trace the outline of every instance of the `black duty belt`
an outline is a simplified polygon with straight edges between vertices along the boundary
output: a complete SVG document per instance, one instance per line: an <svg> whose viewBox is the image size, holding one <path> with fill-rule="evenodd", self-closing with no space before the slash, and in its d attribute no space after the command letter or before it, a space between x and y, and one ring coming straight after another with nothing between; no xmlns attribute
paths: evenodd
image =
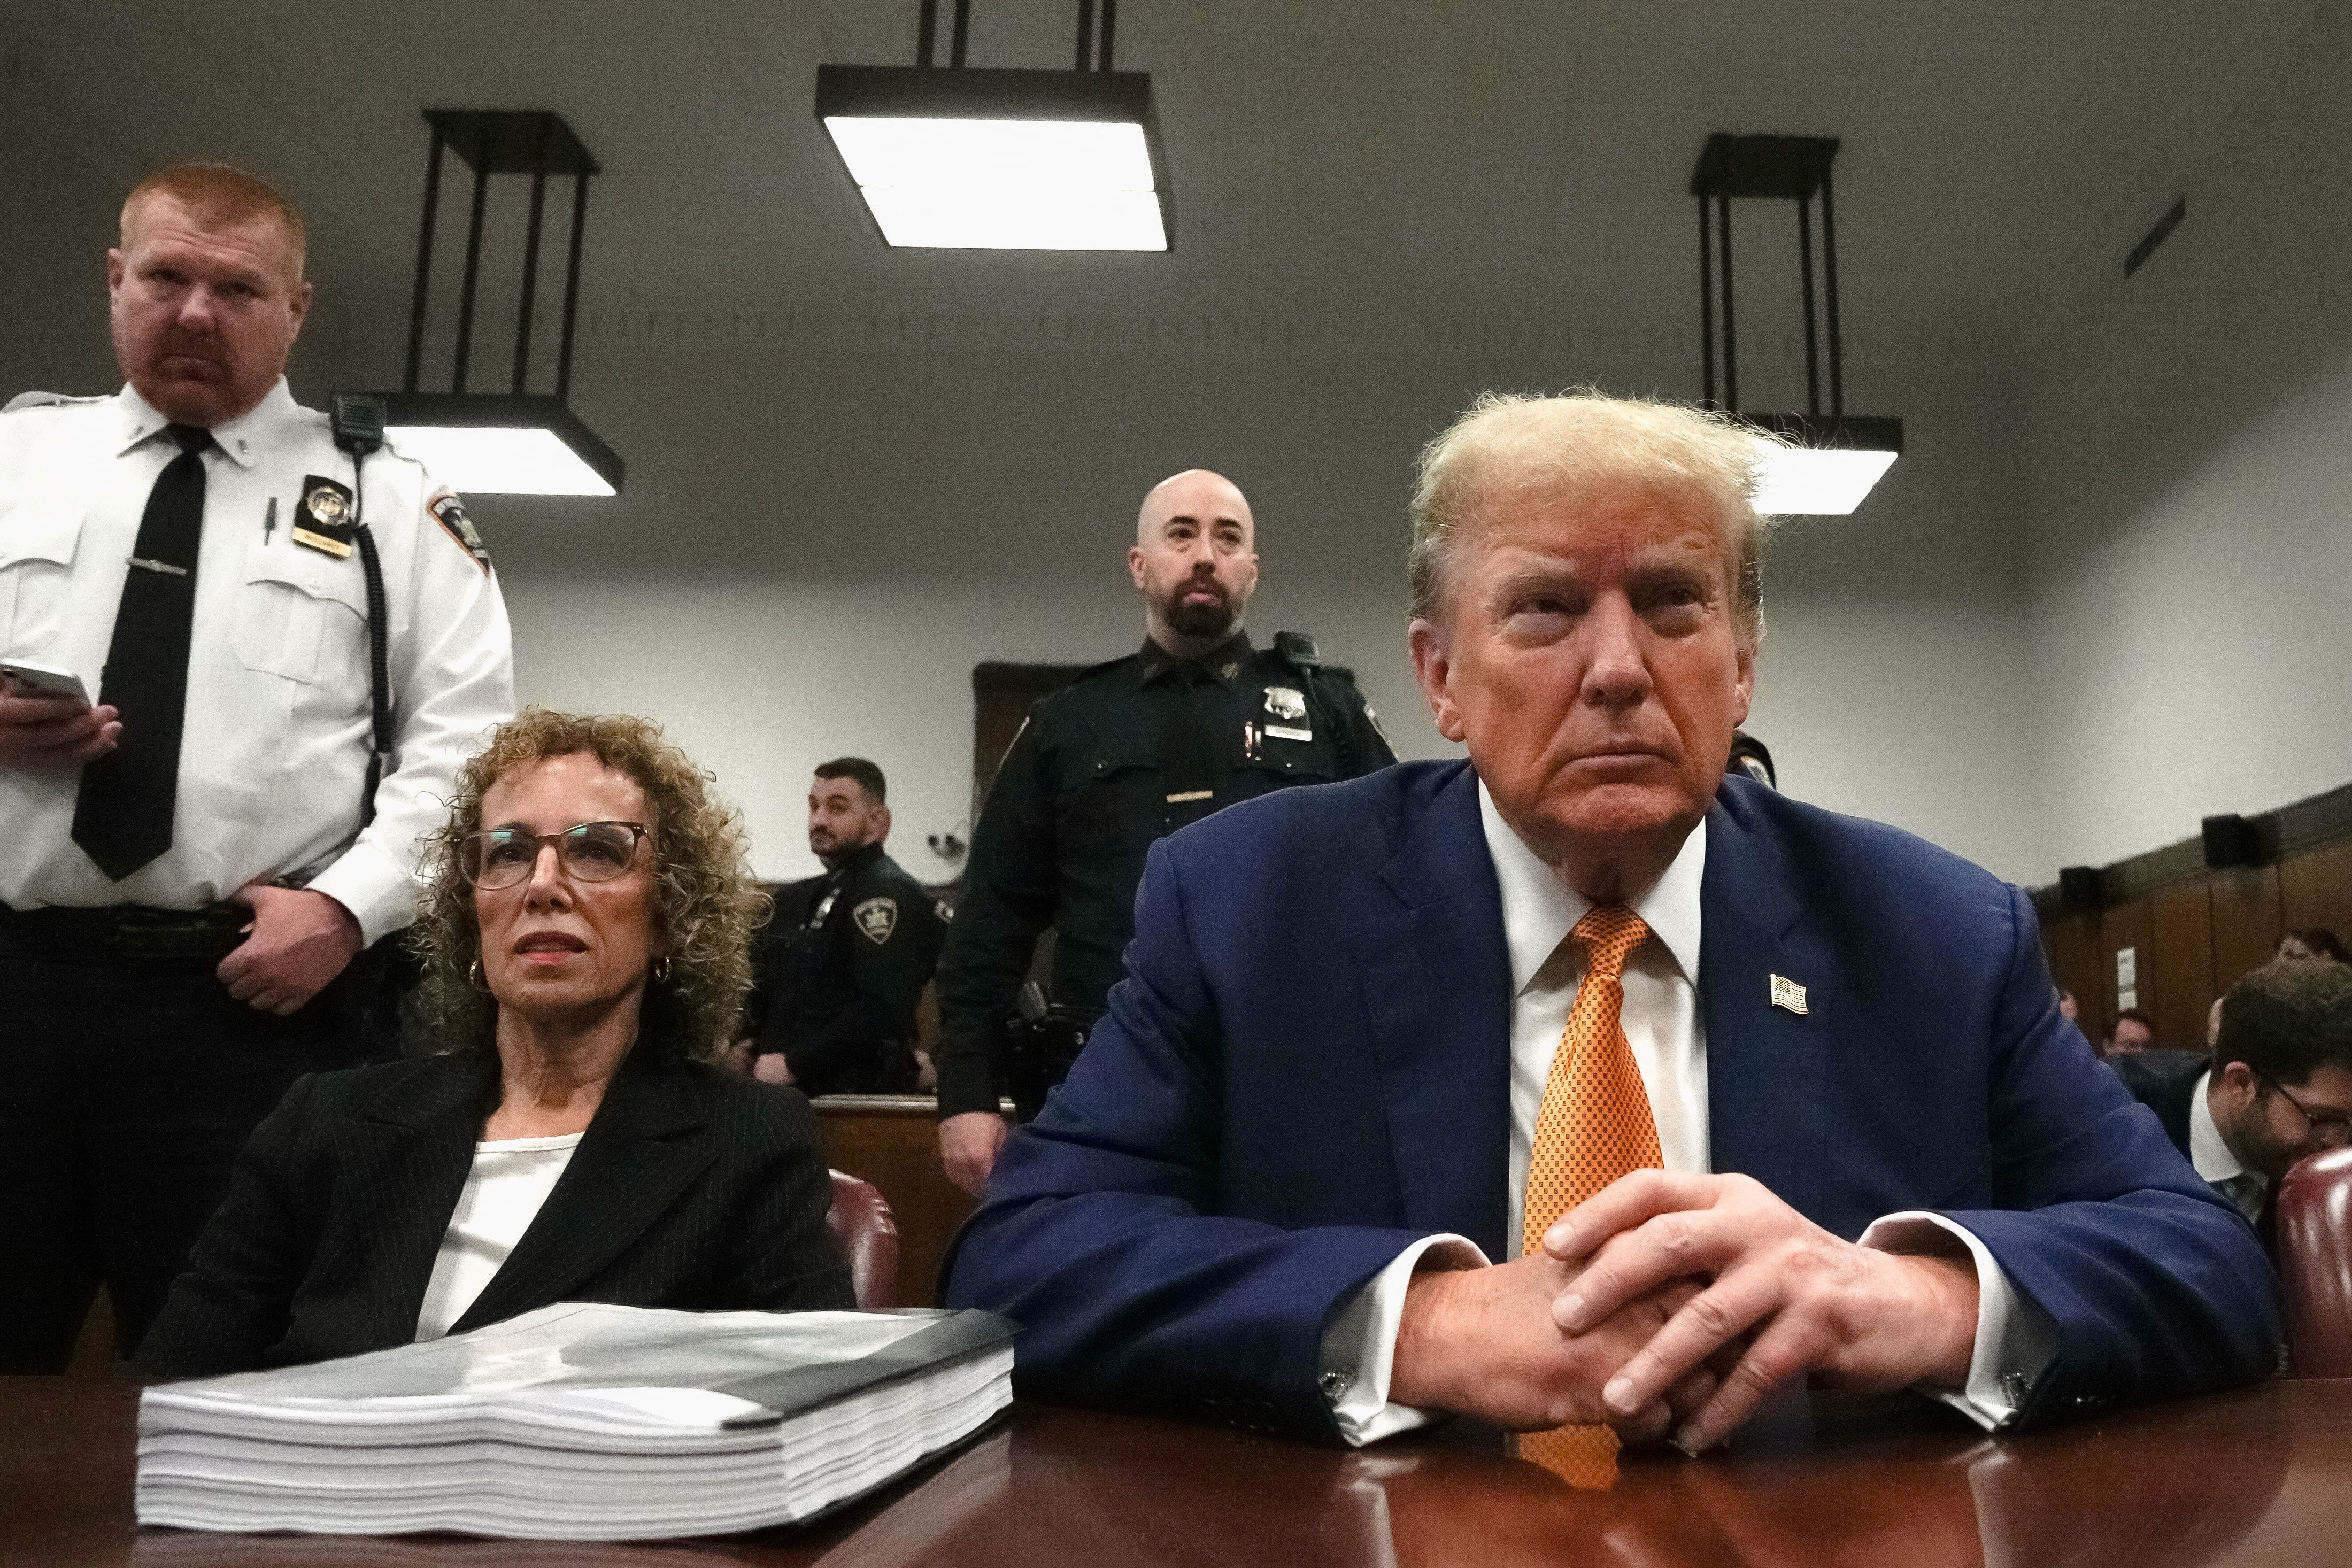
<svg viewBox="0 0 2352 1568"><path fill-rule="evenodd" d="M216 905L190 912L123 904L95 908L50 907L24 912L0 906L0 943L22 952L68 960L110 959L118 963L166 965L216 964L243 941L242 929L253 916L239 905Z"/></svg>

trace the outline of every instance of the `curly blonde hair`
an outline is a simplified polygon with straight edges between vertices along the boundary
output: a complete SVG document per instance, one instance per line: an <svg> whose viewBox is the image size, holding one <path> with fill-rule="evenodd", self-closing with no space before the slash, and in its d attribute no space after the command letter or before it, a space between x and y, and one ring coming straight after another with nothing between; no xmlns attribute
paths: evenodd
<svg viewBox="0 0 2352 1568"><path fill-rule="evenodd" d="M635 780L645 792L654 818L648 837L656 873L656 929L668 969L647 983L636 1050L662 1059L709 1059L730 1040L751 981L750 937L770 905L749 872L747 839L740 813L708 789L713 778L667 740L655 722L633 716L585 716L532 707L499 727L462 768L448 819L426 841L424 874L428 884L409 941L423 967L422 1004L434 1038L442 1051L494 1050L498 1003L475 982L481 946L472 889L459 869L463 840L482 828L482 800L491 785L536 761L585 753Z"/></svg>

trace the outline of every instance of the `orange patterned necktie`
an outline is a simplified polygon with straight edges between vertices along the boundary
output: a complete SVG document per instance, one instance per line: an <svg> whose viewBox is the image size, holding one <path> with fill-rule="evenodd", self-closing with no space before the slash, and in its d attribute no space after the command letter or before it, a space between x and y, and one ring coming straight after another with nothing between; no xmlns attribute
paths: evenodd
<svg viewBox="0 0 2352 1568"><path fill-rule="evenodd" d="M1661 1148L1646 1091L1622 1025L1622 970L1626 958L1650 935L1646 924L1622 904L1591 908L1569 936L1587 953L1589 963L1548 1076L1531 1150L1523 1211L1523 1255L1539 1251L1544 1232L1566 1213L1627 1173L1663 1166ZM1571 1426L1518 1437L1517 1454L1554 1471L1574 1487L1600 1488L1614 1483L1618 1438L1610 1426Z"/></svg>

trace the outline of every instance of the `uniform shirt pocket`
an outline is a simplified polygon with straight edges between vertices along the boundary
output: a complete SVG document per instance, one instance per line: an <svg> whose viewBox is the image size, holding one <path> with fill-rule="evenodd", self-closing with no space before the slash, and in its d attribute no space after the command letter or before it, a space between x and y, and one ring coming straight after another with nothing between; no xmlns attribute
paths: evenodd
<svg viewBox="0 0 2352 1568"><path fill-rule="evenodd" d="M364 690L369 680L365 590L357 560L300 559L299 550L258 551L247 565L230 643L241 663L250 669L322 687Z"/></svg>
<svg viewBox="0 0 2352 1568"><path fill-rule="evenodd" d="M1097 847L1122 842L1140 832L1147 838L1158 836L1160 808L1156 737L1132 736L1077 750L1070 758L1066 782L1058 793L1059 834L1075 845Z"/></svg>
<svg viewBox="0 0 2352 1568"><path fill-rule="evenodd" d="M70 573L83 522L79 515L39 515L19 510L0 511L0 656L30 658L45 651L62 630Z"/></svg>

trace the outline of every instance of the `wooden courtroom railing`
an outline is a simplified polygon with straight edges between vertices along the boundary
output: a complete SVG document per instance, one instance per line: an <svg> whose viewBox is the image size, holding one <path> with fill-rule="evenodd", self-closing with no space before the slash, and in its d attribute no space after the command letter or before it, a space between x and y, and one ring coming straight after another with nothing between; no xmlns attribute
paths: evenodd
<svg viewBox="0 0 2352 1568"><path fill-rule="evenodd" d="M2210 1004L2244 973L2269 959L2284 930L2318 925L2352 936L2352 786L2348 786L2249 819L2257 849L2254 864L2208 868L2200 839L2190 839L2098 869L2099 900L2095 907L2068 906L2055 885L2034 891L2047 956L2058 984L2076 995L2082 1028L2094 1040L2102 1038L2119 1009L2116 954L2126 947L2136 949L2137 1006L2153 1019L2158 1046L2202 1050Z"/></svg>

